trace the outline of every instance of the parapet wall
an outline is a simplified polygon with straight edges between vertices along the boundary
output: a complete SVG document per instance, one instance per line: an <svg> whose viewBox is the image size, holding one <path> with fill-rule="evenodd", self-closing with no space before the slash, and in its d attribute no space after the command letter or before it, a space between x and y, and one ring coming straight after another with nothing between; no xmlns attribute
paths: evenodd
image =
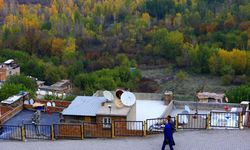
<svg viewBox="0 0 250 150"><path fill-rule="evenodd" d="M35 100L35 102L39 102L40 103L45 104L46 108L46 112L52 113L55 112L59 112L59 113L61 112L71 104L71 102L66 101L52 100L54 101L50 100L52 101L48 100L37 100L39 99ZM34 110L33 106L28 104L24 104L24 108L30 110ZM50 103L54 102L55 103L55 107L49 106L47 106L47 102L52 102Z"/></svg>
<svg viewBox="0 0 250 150"><path fill-rule="evenodd" d="M170 115L173 109L174 105L174 101L171 101L167 106L167 107L161 116L161 118L165 118L169 115Z"/></svg>
<svg viewBox="0 0 250 150"><path fill-rule="evenodd" d="M13 108L5 106L0 106L0 112L1 110L0 114L2 114L0 116L2 116L9 111L11 111Z"/></svg>
<svg viewBox="0 0 250 150"><path fill-rule="evenodd" d="M135 94L136 99L139 100L157 100L161 101L163 98L163 94L157 93L143 93L133 92L131 93ZM103 96L103 91L99 90L97 91L95 91L97 92L92 95L94 96L98 96L96 97ZM114 95L115 95L115 91L109 91Z"/></svg>
<svg viewBox="0 0 250 150"><path fill-rule="evenodd" d="M23 110L23 105L21 105L14 108L15 109L10 109L10 110L0 117L0 125L3 124L17 114Z"/></svg>
<svg viewBox="0 0 250 150"><path fill-rule="evenodd" d="M185 104L186 105L189 106L190 109L195 109L197 105L198 109L205 110L224 110L224 106L229 106L229 109L233 107L241 108L241 105L240 104L226 103L203 103L199 102L185 101L180 101L174 100L173 103L175 108L178 109L184 109Z"/></svg>

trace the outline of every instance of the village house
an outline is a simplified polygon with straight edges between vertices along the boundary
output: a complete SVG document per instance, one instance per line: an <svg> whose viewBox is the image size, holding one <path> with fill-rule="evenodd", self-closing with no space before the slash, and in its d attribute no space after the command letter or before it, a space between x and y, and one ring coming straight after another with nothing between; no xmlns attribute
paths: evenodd
<svg viewBox="0 0 250 150"><path fill-rule="evenodd" d="M128 107L125 106L121 108L116 106L116 104L112 101L108 101L105 97L87 96L77 96L72 102L69 106L69 107L63 110L62 114L63 118L63 122L72 123L80 123L84 122L91 123L89 122L96 123L104 123L102 128L110 128L111 126L110 124L114 121L124 121L128 120L131 121L135 121L135 105Z"/></svg>
<svg viewBox="0 0 250 150"><path fill-rule="evenodd" d="M27 92L22 92L22 90L19 94L15 95L14 95L10 97L5 100L1 101L1 105L4 106L8 106L15 107L21 105L19 104L23 104L23 101L29 99L29 93Z"/></svg>
<svg viewBox="0 0 250 150"><path fill-rule="evenodd" d="M2 82L6 81L9 76L14 75L19 75L20 73L20 67L19 65L15 63L13 59L10 59L4 62L5 63L0 64L0 81Z"/></svg>
<svg viewBox="0 0 250 150"><path fill-rule="evenodd" d="M70 80L62 80L60 81L55 83L49 86L45 85L44 86L44 81L40 81L36 83L39 84L38 88L37 95L40 95L45 96L46 94L51 95L58 95L59 97L63 95L65 95L71 92L72 88L72 84L71 84Z"/></svg>

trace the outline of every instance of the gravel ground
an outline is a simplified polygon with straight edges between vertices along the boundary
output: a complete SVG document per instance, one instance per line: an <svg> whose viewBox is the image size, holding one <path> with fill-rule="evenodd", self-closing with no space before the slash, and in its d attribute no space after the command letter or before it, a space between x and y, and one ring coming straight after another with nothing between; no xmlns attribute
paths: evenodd
<svg viewBox="0 0 250 150"><path fill-rule="evenodd" d="M96 139L74 140L60 140L52 142L53 141L30 141L22 142L4 141L0 141L0 146L1 150L160 150L163 138L163 135L151 135L146 137L142 137L107 139ZM174 136L176 145L174 148L176 150L250 150L249 140L250 138L250 130L205 130L203 131L181 131L177 132ZM166 150L170 149L166 146Z"/></svg>

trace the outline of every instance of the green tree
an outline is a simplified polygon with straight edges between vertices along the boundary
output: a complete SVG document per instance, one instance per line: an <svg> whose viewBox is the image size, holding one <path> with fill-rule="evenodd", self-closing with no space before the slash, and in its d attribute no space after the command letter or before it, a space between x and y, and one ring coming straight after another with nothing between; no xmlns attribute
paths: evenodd
<svg viewBox="0 0 250 150"><path fill-rule="evenodd" d="M37 90L37 85L35 81L30 78L26 76L21 74L22 75L13 75L9 77L8 78L5 83L6 84L19 84L24 86L25 88L30 90L34 92Z"/></svg>
<svg viewBox="0 0 250 150"><path fill-rule="evenodd" d="M9 97L17 94L21 91L30 91L22 84L16 84L8 83L10 84L5 84L1 87L0 92L0 101L7 99Z"/></svg>

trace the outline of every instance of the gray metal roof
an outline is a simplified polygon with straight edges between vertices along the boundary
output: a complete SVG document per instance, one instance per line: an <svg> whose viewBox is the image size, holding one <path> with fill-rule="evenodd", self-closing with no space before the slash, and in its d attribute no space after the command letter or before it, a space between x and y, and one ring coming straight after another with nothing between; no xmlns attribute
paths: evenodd
<svg viewBox="0 0 250 150"><path fill-rule="evenodd" d="M62 113L64 115L84 116L96 116L97 111L98 111L101 106L101 103L106 101L107 100L103 97L87 96L77 96L68 107L69 108L64 109Z"/></svg>

